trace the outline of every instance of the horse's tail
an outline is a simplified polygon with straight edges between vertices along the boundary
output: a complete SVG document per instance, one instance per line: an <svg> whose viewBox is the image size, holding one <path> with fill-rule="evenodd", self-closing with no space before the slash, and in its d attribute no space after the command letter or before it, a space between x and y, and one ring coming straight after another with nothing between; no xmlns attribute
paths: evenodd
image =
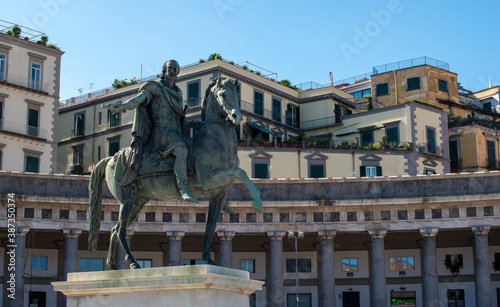
<svg viewBox="0 0 500 307"><path fill-rule="evenodd" d="M94 254L97 249L98 238L100 226L101 216L102 187L102 183L104 179L105 175L106 166L108 162L112 157L108 157L100 161L96 166L92 172L90 177L89 186L89 206L90 216L89 239L89 244L88 249L90 253Z"/></svg>

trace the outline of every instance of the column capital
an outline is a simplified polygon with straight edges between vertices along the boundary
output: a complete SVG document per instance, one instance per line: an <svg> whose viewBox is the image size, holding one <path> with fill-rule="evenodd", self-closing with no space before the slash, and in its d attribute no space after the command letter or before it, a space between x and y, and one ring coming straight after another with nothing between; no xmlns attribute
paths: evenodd
<svg viewBox="0 0 500 307"><path fill-rule="evenodd" d="M30 228L26 227L24 227L20 226L22 227L17 227L16 230L16 236L26 236L30 230Z"/></svg>
<svg viewBox="0 0 500 307"><path fill-rule="evenodd" d="M369 235L373 238L384 238L387 233L387 230L383 229L370 229L372 230L368 230Z"/></svg>
<svg viewBox="0 0 500 307"><path fill-rule="evenodd" d="M434 228L428 227L430 228L421 228L419 229L420 233L423 237L435 237L437 234L439 230L439 228Z"/></svg>
<svg viewBox="0 0 500 307"><path fill-rule="evenodd" d="M221 232L216 232L217 236L220 240L232 240L235 236L236 232L226 231L219 231Z"/></svg>
<svg viewBox="0 0 500 307"><path fill-rule="evenodd" d="M471 227L472 232L476 235L481 234L488 234L490 230L491 226L489 225L476 225Z"/></svg>
<svg viewBox="0 0 500 307"><path fill-rule="evenodd" d="M272 240L281 240L286 236L287 232L281 231L268 231L267 234L270 238Z"/></svg>
<svg viewBox="0 0 500 307"><path fill-rule="evenodd" d="M325 230L323 231L319 231L317 232L320 239L333 239L336 235L337 230Z"/></svg>
<svg viewBox="0 0 500 307"><path fill-rule="evenodd" d="M64 228L62 230L66 238L78 238L82 232L82 229Z"/></svg>
<svg viewBox="0 0 500 307"><path fill-rule="evenodd" d="M182 239L185 234L185 232L175 231L170 231L172 232L167 232L165 233L169 240L182 240Z"/></svg>

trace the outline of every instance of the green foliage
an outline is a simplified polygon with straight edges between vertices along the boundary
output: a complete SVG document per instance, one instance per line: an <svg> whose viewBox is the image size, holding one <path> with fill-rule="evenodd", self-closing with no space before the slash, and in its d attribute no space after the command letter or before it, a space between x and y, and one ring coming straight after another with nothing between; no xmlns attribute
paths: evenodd
<svg viewBox="0 0 500 307"><path fill-rule="evenodd" d="M422 101L415 99L414 99L410 101L418 103L425 105L441 110L443 110L443 107L430 103Z"/></svg>
<svg viewBox="0 0 500 307"><path fill-rule="evenodd" d="M251 126L248 122L245 122L244 126L243 127L243 134L246 136L250 136L251 134L252 127Z"/></svg>
<svg viewBox="0 0 500 307"><path fill-rule="evenodd" d="M46 36L41 36L40 40L38 41L37 42L37 43L42 45L45 46L46 46L48 41L48 37Z"/></svg>
<svg viewBox="0 0 500 307"><path fill-rule="evenodd" d="M332 132L328 132L327 134L327 138L331 139L332 137L333 139L333 133Z"/></svg>
<svg viewBox="0 0 500 307"><path fill-rule="evenodd" d="M291 81L286 79L284 79L279 82L279 83L285 86L291 86Z"/></svg>
<svg viewBox="0 0 500 307"><path fill-rule="evenodd" d="M380 139L383 141L383 140L387 140L388 136L384 134L385 135L382 135Z"/></svg>
<svg viewBox="0 0 500 307"><path fill-rule="evenodd" d="M115 79L113 83L112 82L112 87L116 89L121 88L123 88L130 85L136 84L140 82L140 80L135 77L128 81L126 80L128 79L121 80Z"/></svg>
<svg viewBox="0 0 500 307"><path fill-rule="evenodd" d="M460 270L460 263L459 259L453 259L451 261L448 257L447 259L445 259L444 263L447 268L449 268L450 272L454 276L456 277L459 274Z"/></svg>
<svg viewBox="0 0 500 307"><path fill-rule="evenodd" d="M221 55L218 53L214 53L210 54L208 59L209 61L217 59L222 59Z"/></svg>
<svg viewBox="0 0 500 307"><path fill-rule="evenodd" d="M205 60L201 58L199 59L199 63L201 63L205 62Z"/></svg>
<svg viewBox="0 0 500 307"><path fill-rule="evenodd" d="M373 110L373 97L370 95L368 95L363 98L366 98L368 102L367 103L367 107L366 105L367 110Z"/></svg>
<svg viewBox="0 0 500 307"><path fill-rule="evenodd" d="M248 70L248 66L247 65L242 65L241 68L245 69L243 70Z"/></svg>
<svg viewBox="0 0 500 307"><path fill-rule="evenodd" d="M234 62L233 61L229 61L229 64L234 65Z"/></svg>
<svg viewBox="0 0 500 307"><path fill-rule="evenodd" d="M21 28L20 27L16 25L16 27L15 25L12 29L12 35L15 37L20 37L21 32Z"/></svg>
<svg viewBox="0 0 500 307"><path fill-rule="evenodd" d="M7 35L11 35L12 37L13 33L11 30L7 30L6 33Z"/></svg>
<svg viewBox="0 0 500 307"><path fill-rule="evenodd" d="M255 71L255 75L256 74L260 76L261 74L261 72L259 71Z"/></svg>
<svg viewBox="0 0 500 307"><path fill-rule="evenodd" d="M467 121L464 121L463 117L459 116L454 116L452 112L451 111L447 114L448 122L448 126L449 128L453 127L457 127L462 125L462 124L466 122Z"/></svg>
<svg viewBox="0 0 500 307"><path fill-rule="evenodd" d="M49 44L46 46L54 49L61 50L56 46L58 45L53 44Z"/></svg>
<svg viewBox="0 0 500 307"><path fill-rule="evenodd" d="M306 137L304 136L306 136L304 131L300 131L298 134L299 139L302 139Z"/></svg>

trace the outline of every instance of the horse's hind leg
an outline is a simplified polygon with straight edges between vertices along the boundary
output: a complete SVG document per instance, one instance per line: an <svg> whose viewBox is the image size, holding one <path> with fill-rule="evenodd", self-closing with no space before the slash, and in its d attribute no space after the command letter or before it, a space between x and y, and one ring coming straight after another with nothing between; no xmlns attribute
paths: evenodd
<svg viewBox="0 0 500 307"><path fill-rule="evenodd" d="M107 259L106 263L108 267L112 270L117 270L116 263L115 264L116 254L116 249L117 245L118 237L116 230L116 226L112 228L111 233L109 246L108 251Z"/></svg>
<svg viewBox="0 0 500 307"><path fill-rule="evenodd" d="M135 201L136 191L135 186L131 189L123 189L122 195L127 195L127 197L121 200L121 204L120 209L118 222L116 227L116 231L118 235L118 240L120 244L125 255L125 259L129 265L133 268L139 267L139 266L132 255L126 240L127 227L129 218L133 208Z"/></svg>
<svg viewBox="0 0 500 307"><path fill-rule="evenodd" d="M225 203L227 195L227 191L217 196L209 200L209 209L206 228L204 247L202 255L203 260L207 262L207 264L215 265L215 262L211 259L210 254L210 248L213 235L215 231L217 220Z"/></svg>

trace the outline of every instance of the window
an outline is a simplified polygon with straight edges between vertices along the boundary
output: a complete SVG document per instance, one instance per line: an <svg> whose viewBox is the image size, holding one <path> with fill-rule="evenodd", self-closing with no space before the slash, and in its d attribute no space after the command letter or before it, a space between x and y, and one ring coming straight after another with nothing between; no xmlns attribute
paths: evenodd
<svg viewBox="0 0 500 307"><path fill-rule="evenodd" d="M140 266L142 268L151 268L152 266L152 259L138 259L137 262Z"/></svg>
<svg viewBox="0 0 500 307"><path fill-rule="evenodd" d="M325 178L325 165L323 164L313 164L309 165L309 178Z"/></svg>
<svg viewBox="0 0 500 307"><path fill-rule="evenodd" d="M230 221L228 222L233 223L239 223L239 213L235 213L237 214L230 214Z"/></svg>
<svg viewBox="0 0 500 307"><path fill-rule="evenodd" d="M76 113L74 116L74 127L73 136L83 136L85 131L85 112L79 112L81 113Z"/></svg>
<svg viewBox="0 0 500 307"><path fill-rule="evenodd" d="M432 169L424 169L423 174L425 175L436 174L436 171Z"/></svg>
<svg viewBox="0 0 500 307"><path fill-rule="evenodd" d="M41 307L46 307L46 292L29 291L29 301L28 306Z"/></svg>
<svg viewBox="0 0 500 307"><path fill-rule="evenodd" d="M274 98L272 100L272 118L274 121L281 122L281 100Z"/></svg>
<svg viewBox="0 0 500 307"><path fill-rule="evenodd" d="M108 156L114 156L115 153L119 151L120 147L120 141L119 139L115 139L113 140L109 140L108 152Z"/></svg>
<svg viewBox="0 0 500 307"><path fill-rule="evenodd" d="M97 161L100 161L101 159L101 146L98 146L97 149Z"/></svg>
<svg viewBox="0 0 500 307"><path fill-rule="evenodd" d="M119 213L118 211L112 211L111 214L111 221L118 221Z"/></svg>
<svg viewBox="0 0 500 307"><path fill-rule="evenodd" d="M389 127L386 127L386 129L387 141L386 139L387 146L398 146L399 142L399 131L398 126L393 126Z"/></svg>
<svg viewBox="0 0 500 307"><path fill-rule="evenodd" d="M103 271L104 269L104 259L98 258L80 258L80 271Z"/></svg>
<svg viewBox="0 0 500 307"><path fill-rule="evenodd" d="M254 113L263 116L264 114L264 97L263 93L255 91L254 92Z"/></svg>
<svg viewBox="0 0 500 307"><path fill-rule="evenodd" d="M257 294L253 293L251 295L250 293L249 300L249 307L256 307L256 295Z"/></svg>
<svg viewBox="0 0 500 307"><path fill-rule="evenodd" d="M439 91L448 92L448 85L447 81L439 79L438 80L438 87Z"/></svg>
<svg viewBox="0 0 500 307"><path fill-rule="evenodd" d="M430 127L426 127L427 137L427 147L428 153L436 154L437 153L436 142L436 131L435 129Z"/></svg>
<svg viewBox="0 0 500 307"><path fill-rule="evenodd" d="M311 307L312 305L311 293L299 293L298 296L298 306L297 303L297 294L295 293L289 293L291 294L287 294L287 307L297 307L295 306L304 307Z"/></svg>
<svg viewBox="0 0 500 307"><path fill-rule="evenodd" d="M120 126L121 113L119 112L115 113L108 110L108 126L109 128L116 127Z"/></svg>
<svg viewBox="0 0 500 307"><path fill-rule="evenodd" d="M164 212L162 215L162 221L165 222L172 222L172 213L170 212Z"/></svg>
<svg viewBox="0 0 500 307"><path fill-rule="evenodd" d="M73 165L83 165L83 145L78 145L80 146L75 146L73 149Z"/></svg>
<svg viewBox="0 0 500 307"><path fill-rule="evenodd" d="M45 256L32 256L31 259L31 270L47 271L47 257Z"/></svg>
<svg viewBox="0 0 500 307"><path fill-rule="evenodd" d="M246 223L256 223L256 213L246 213L246 220L245 218Z"/></svg>
<svg viewBox="0 0 500 307"><path fill-rule="evenodd" d="M79 220L86 220L87 218L87 211L85 210L77 210L77 215L76 219Z"/></svg>
<svg viewBox="0 0 500 307"><path fill-rule="evenodd" d="M31 136L37 137L39 133L39 111L38 109L34 109L29 107L28 110L28 121L27 134Z"/></svg>
<svg viewBox="0 0 500 307"><path fill-rule="evenodd" d="M2 146L0 146L0 170L2 170L2 152L3 154L2 150Z"/></svg>
<svg viewBox="0 0 500 307"><path fill-rule="evenodd" d="M357 272L358 270L358 259L356 258L343 258L342 261L342 271L345 272Z"/></svg>
<svg viewBox="0 0 500 307"><path fill-rule="evenodd" d="M255 260L240 260L240 270L242 270L247 271L251 273L255 273Z"/></svg>
<svg viewBox="0 0 500 307"><path fill-rule="evenodd" d="M6 76L6 55L4 54L0 54L0 81L4 81Z"/></svg>
<svg viewBox="0 0 500 307"><path fill-rule="evenodd" d="M25 166L26 172L38 173L39 171L39 157L31 156L27 155L26 158L26 164Z"/></svg>
<svg viewBox="0 0 500 307"><path fill-rule="evenodd" d="M374 143L374 132L372 131L362 131L364 132L360 132L361 140L361 146L369 146L369 145Z"/></svg>
<svg viewBox="0 0 500 307"><path fill-rule="evenodd" d="M412 78L408 78L407 81L407 91L416 90L421 88L420 79L420 77L416 77Z"/></svg>
<svg viewBox="0 0 500 307"><path fill-rule="evenodd" d="M446 268L450 269L452 265L457 265L461 268L463 268L463 258L462 254L448 254L450 255L446 255L445 262Z"/></svg>
<svg viewBox="0 0 500 307"><path fill-rule="evenodd" d="M495 271L500 271L500 253L494 253L494 264L493 266Z"/></svg>
<svg viewBox="0 0 500 307"><path fill-rule="evenodd" d="M194 82L188 83L188 99L187 103L189 107L195 107L200 105L200 84L199 80Z"/></svg>
<svg viewBox="0 0 500 307"><path fill-rule="evenodd" d="M69 210L66 210L63 209L59 210L59 219L66 220L70 219L69 218Z"/></svg>
<svg viewBox="0 0 500 307"><path fill-rule="evenodd" d="M30 85L30 88L33 89L37 90L41 90L41 73L42 65L39 63L31 63Z"/></svg>
<svg viewBox="0 0 500 307"><path fill-rule="evenodd" d="M98 112L98 125L101 125L102 123L102 112Z"/></svg>
<svg viewBox="0 0 500 307"><path fill-rule="evenodd" d="M376 95L378 96L382 96L389 95L388 83L381 83L383 84L378 84L376 87Z"/></svg>
<svg viewBox="0 0 500 307"><path fill-rule="evenodd" d="M298 272L301 273L311 272L311 259L309 258L301 258L297 260L298 262ZM296 259L286 259L286 272L289 273L295 273L296 271L295 262L296 264Z"/></svg>
<svg viewBox="0 0 500 307"><path fill-rule="evenodd" d="M360 176L363 177L369 177L382 176L382 167L380 166L360 166Z"/></svg>
<svg viewBox="0 0 500 307"><path fill-rule="evenodd" d="M260 178L265 179L269 178L268 165L269 167L268 163L253 163L253 178Z"/></svg>
<svg viewBox="0 0 500 307"><path fill-rule="evenodd" d="M192 259L190 260L185 260L183 261L183 265L196 265L207 264L207 262L203 260Z"/></svg>
<svg viewBox="0 0 500 307"><path fill-rule="evenodd" d="M263 219L264 223L272 223L273 221L273 213L263 213Z"/></svg>
<svg viewBox="0 0 500 307"><path fill-rule="evenodd" d="M391 271L413 270L415 269L415 264L414 257L412 256L404 256L400 257L390 257L390 264L389 266Z"/></svg>
<svg viewBox="0 0 500 307"><path fill-rule="evenodd" d="M24 211L24 217L27 218L34 218L34 208L25 208Z"/></svg>
<svg viewBox="0 0 500 307"><path fill-rule="evenodd" d="M362 93L362 97L366 96L371 94L371 89L365 89L367 90L363 90Z"/></svg>
<svg viewBox="0 0 500 307"><path fill-rule="evenodd" d="M451 307L455 307L465 306L464 289L448 289L447 292L447 296L448 306Z"/></svg>
<svg viewBox="0 0 500 307"><path fill-rule="evenodd" d="M348 292L346 291L341 293L343 294L341 295L342 299L342 306L345 307L354 307L361 306L360 301L360 292L356 291L350 291Z"/></svg>
<svg viewBox="0 0 500 307"><path fill-rule="evenodd" d="M488 167L491 169L496 169L496 158L495 143L492 141L487 141L487 147L488 163Z"/></svg>
<svg viewBox="0 0 500 307"><path fill-rule="evenodd" d="M188 223L189 221L189 213L183 212L184 213L179 213L179 222L184 223Z"/></svg>
<svg viewBox="0 0 500 307"><path fill-rule="evenodd" d="M299 107L291 104L288 104L287 106L286 117L286 124L289 126L297 128L300 128L299 119Z"/></svg>
<svg viewBox="0 0 500 307"><path fill-rule="evenodd" d="M367 90L358 91L351 94L355 98L361 98L367 95L371 94L371 89L365 89Z"/></svg>
<svg viewBox="0 0 500 307"><path fill-rule="evenodd" d="M0 129L3 129L3 102L4 101L0 100Z"/></svg>

